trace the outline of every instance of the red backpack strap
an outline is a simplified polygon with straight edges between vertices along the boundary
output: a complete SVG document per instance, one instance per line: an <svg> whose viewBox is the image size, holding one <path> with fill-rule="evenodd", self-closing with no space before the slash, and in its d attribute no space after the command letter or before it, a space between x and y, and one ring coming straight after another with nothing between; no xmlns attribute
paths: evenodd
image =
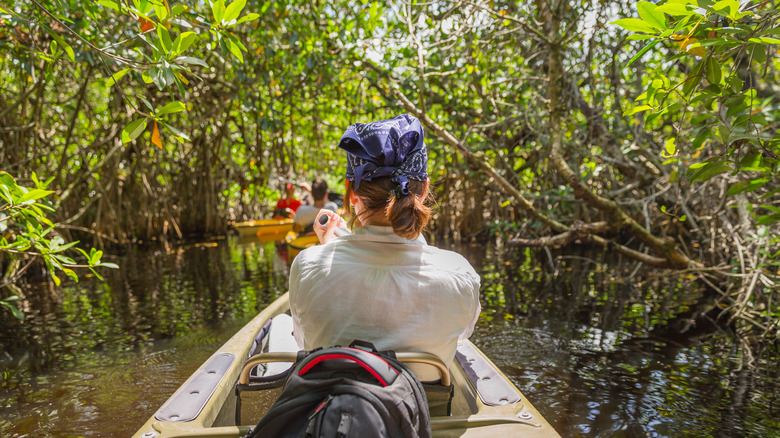
<svg viewBox="0 0 780 438"><path fill-rule="evenodd" d="M298 375L302 377L310 371L317 365L323 362L331 360L345 359L355 363L364 369L374 377L381 385L386 387L393 383L399 374L388 362L378 355L362 350L354 348L342 347L334 347L315 352L306 357L299 365Z"/></svg>

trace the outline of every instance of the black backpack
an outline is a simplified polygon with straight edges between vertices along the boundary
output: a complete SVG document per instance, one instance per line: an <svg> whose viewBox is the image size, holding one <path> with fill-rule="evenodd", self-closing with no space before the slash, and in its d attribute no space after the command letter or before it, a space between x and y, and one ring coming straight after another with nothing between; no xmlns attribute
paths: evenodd
<svg viewBox="0 0 780 438"><path fill-rule="evenodd" d="M407 366L396 359L394 352L379 352L370 344L356 341L349 347L335 347L299 353L297 361L289 371L281 394L258 424L244 438L285 437L346 437L431 438L430 415L424 390L420 382Z"/></svg>

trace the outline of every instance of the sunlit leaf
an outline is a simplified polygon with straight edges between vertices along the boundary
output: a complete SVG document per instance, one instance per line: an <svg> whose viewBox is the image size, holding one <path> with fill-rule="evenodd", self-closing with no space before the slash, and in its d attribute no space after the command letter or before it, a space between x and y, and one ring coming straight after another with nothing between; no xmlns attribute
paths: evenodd
<svg viewBox="0 0 780 438"><path fill-rule="evenodd" d="M161 51L165 54L169 53L172 48L172 42L168 30L163 26L157 26L157 32L161 45Z"/></svg>
<svg viewBox="0 0 780 438"><path fill-rule="evenodd" d="M656 5L647 1L639 1L637 4L637 10L642 20L658 30L665 30L667 27L666 22L666 18L663 12L658 12Z"/></svg>
<svg viewBox="0 0 780 438"><path fill-rule="evenodd" d="M126 68L115 73L107 80L106 84L110 87L114 85L118 80L125 76L128 72L132 71L132 68Z"/></svg>
<svg viewBox="0 0 780 438"><path fill-rule="evenodd" d="M664 156L666 157L670 157L674 155L676 151L675 138L673 137L668 139L665 143L664 148Z"/></svg>
<svg viewBox="0 0 780 438"><path fill-rule="evenodd" d="M172 47L171 55L175 57L177 55L186 51L193 43L197 39L197 35L193 32L183 32L177 36L176 40L173 42Z"/></svg>
<svg viewBox="0 0 780 438"><path fill-rule="evenodd" d="M694 14L694 12L688 8L687 4L669 2L663 5L659 6L655 9L656 12L660 12L668 14L675 16L686 16Z"/></svg>
<svg viewBox="0 0 780 438"><path fill-rule="evenodd" d="M63 49L67 55L71 62L75 62L75 54L71 46L59 35L54 31L48 31L49 35L52 36L59 46L63 48Z"/></svg>
<svg viewBox="0 0 780 438"><path fill-rule="evenodd" d="M235 0L226 7L223 19L221 20L225 23L229 23L232 21L237 19L244 8L246 4L246 0Z"/></svg>
<svg viewBox="0 0 780 438"><path fill-rule="evenodd" d="M226 43L230 52L241 62L243 63L243 55L238 45L231 40L226 40Z"/></svg>
<svg viewBox="0 0 780 438"><path fill-rule="evenodd" d="M634 18L624 18L612 22L609 24L614 24L619 26L629 31L633 32L656 33L657 31L654 27L642 20Z"/></svg>
<svg viewBox="0 0 780 438"><path fill-rule="evenodd" d="M212 5L212 13L215 23L222 23L224 18L225 10L225 0L215 0Z"/></svg>
<svg viewBox="0 0 780 438"><path fill-rule="evenodd" d="M632 108L623 115L627 116L632 115L638 113L653 109L653 107L649 105L640 105Z"/></svg>
<svg viewBox="0 0 780 438"><path fill-rule="evenodd" d="M259 18L260 16L259 14L255 13L250 13L238 19L235 24L237 25L243 23L253 21Z"/></svg>
<svg viewBox="0 0 780 438"><path fill-rule="evenodd" d="M767 37L760 37L756 38L751 38L747 41L752 42L764 44L771 44L776 45L780 44L780 39L773 38Z"/></svg>
<svg viewBox="0 0 780 438"><path fill-rule="evenodd" d="M53 191L37 189L33 189L24 194L24 195L16 201L19 203L24 203L29 201L41 199L45 197L54 192Z"/></svg>
<svg viewBox="0 0 780 438"><path fill-rule="evenodd" d="M104 6L119 12L119 7L118 3L113 1L107 0L98 0L96 3Z"/></svg>
<svg viewBox="0 0 780 438"><path fill-rule="evenodd" d="M174 101L167 104L157 111L155 115L163 115L167 114L176 113L186 110L186 107L184 103L178 101Z"/></svg>
<svg viewBox="0 0 780 438"><path fill-rule="evenodd" d="M78 275L71 269L66 268L62 270L65 274L75 282L78 282L79 280Z"/></svg>
<svg viewBox="0 0 780 438"><path fill-rule="evenodd" d="M124 129L121 137L122 143L126 143L135 139L144 131L147 125L147 118L142 118L134 121L128 124Z"/></svg>

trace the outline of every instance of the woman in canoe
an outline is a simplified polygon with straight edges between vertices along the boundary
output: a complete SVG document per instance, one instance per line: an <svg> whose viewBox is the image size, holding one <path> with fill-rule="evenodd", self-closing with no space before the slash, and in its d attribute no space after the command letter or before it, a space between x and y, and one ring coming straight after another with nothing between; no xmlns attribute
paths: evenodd
<svg viewBox="0 0 780 438"><path fill-rule="evenodd" d="M302 251L292 265L290 275L290 304L296 341L304 349L350 344L355 338L371 342L380 350L424 352L433 354L448 364L453 360L458 340L469 337L479 315L479 277L469 263L459 254L429 246L421 233L430 219L430 210L426 205L430 180L427 173L427 156L422 125L411 115L402 115L393 119L352 124L342 136L339 147L347 152L347 186L345 201L351 205L357 226L351 235L334 237L337 220L330 220L327 229L314 226L323 244ZM439 376L431 369L412 366L422 381L436 380Z"/></svg>

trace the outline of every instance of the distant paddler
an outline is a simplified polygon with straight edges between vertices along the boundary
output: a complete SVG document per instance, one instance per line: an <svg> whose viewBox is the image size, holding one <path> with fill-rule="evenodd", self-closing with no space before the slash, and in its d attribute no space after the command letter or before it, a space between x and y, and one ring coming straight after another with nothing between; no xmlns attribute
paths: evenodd
<svg viewBox="0 0 780 438"><path fill-rule="evenodd" d="M273 218L278 219L289 218L293 217L296 212L302 204L302 203L299 199L295 198L295 186L297 185L306 191L310 191L310 188L307 183L302 183L296 184L287 179L279 178L285 182L285 193L283 197L277 201L275 209L273 213Z"/></svg>
<svg viewBox="0 0 780 438"><path fill-rule="evenodd" d="M296 212L293 219L293 230L302 234L313 231L312 227L317 216L321 209L326 209L335 212L338 210L338 205L334 202L328 200L328 186L326 181L321 178L315 178L311 185L311 193L313 200L312 205L302 205Z"/></svg>

